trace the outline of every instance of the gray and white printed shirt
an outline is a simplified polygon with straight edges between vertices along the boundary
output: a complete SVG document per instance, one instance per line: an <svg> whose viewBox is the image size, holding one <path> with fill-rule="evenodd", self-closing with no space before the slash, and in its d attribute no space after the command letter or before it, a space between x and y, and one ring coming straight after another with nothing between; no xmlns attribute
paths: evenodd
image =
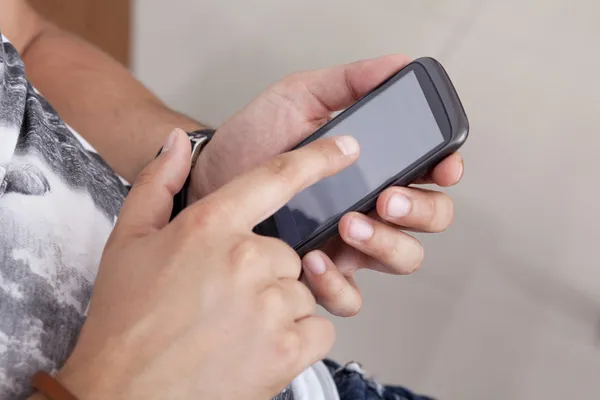
<svg viewBox="0 0 600 400"><path fill-rule="evenodd" d="M38 369L56 371L70 354L84 320L103 247L112 229L127 189L115 174L83 140L61 120L51 106L27 81L22 61L13 46L3 36L0 48L0 399L24 398L30 393L30 376Z"/></svg>
<svg viewBox="0 0 600 400"><path fill-rule="evenodd" d="M72 350L84 321L103 248L115 222L127 190L120 179L84 139L62 121L54 109L27 81L23 64L15 48L0 34L0 181L0 399L24 399L31 393L30 378L37 370L56 371L62 366ZM302 373L277 399L314 400L339 399L333 380L321 362Z"/></svg>

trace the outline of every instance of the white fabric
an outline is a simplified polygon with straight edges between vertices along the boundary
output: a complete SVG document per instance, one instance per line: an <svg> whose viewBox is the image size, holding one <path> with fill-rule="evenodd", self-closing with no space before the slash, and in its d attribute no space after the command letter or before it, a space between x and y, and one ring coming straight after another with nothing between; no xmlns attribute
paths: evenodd
<svg viewBox="0 0 600 400"><path fill-rule="evenodd" d="M318 362L307 369L292 382L292 389L294 397L294 400L339 400L339 395L334 381L326 365L322 362Z"/></svg>

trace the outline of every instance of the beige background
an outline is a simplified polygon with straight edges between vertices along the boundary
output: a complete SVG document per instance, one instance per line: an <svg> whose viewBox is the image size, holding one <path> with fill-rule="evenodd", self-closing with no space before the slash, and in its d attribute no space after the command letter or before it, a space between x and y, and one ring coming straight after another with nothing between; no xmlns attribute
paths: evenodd
<svg viewBox="0 0 600 400"><path fill-rule="evenodd" d="M294 70L321 67L392 52L404 52L414 57L428 55L441 59L453 78L472 122L471 138L464 149L467 170L463 184L449 192L456 198L456 223L447 233L422 238L427 250L425 267L413 277L399 278L367 273L359 274L365 297L364 311L355 319L337 320L339 338L332 356L343 361L358 359L379 378L408 385L444 399L540 399L600 398L600 245L599 168L596 160L600 147L600 3L596 0L313 0L291 1L272 0L136 1L133 63L136 74L172 106L210 123L219 124L271 82Z"/></svg>

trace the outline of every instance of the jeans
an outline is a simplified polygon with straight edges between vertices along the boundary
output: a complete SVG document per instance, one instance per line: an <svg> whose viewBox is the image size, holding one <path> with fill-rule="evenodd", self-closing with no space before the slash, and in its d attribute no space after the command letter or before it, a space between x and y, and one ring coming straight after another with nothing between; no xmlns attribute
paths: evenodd
<svg viewBox="0 0 600 400"><path fill-rule="evenodd" d="M324 360L332 375L338 389L340 400L433 400L433 398L417 395L404 388L397 386L384 386L376 382L365 377L365 374L360 365L356 363L350 363L343 367L332 361L328 360Z"/></svg>

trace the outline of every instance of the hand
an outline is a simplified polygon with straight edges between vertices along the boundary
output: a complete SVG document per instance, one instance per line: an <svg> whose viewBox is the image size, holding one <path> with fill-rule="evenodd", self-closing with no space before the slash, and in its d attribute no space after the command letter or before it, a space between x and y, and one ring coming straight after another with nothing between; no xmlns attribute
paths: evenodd
<svg viewBox="0 0 600 400"><path fill-rule="evenodd" d="M299 280L301 262L295 252L281 241L252 234L252 227L281 207L302 189L346 167L357 158L358 145L353 138L324 139L299 150L282 155L238 178L183 211L169 224L173 195L182 187L189 169L189 147L183 131L175 131L162 154L141 173L127 198L116 226L105 248L87 319L74 351L57 378L80 399L266 399L275 395L303 370L327 354L334 340L334 330L330 322L314 315L316 303L310 291ZM340 149L352 150L346 156Z"/></svg>
<svg viewBox="0 0 600 400"><path fill-rule="evenodd" d="M326 69L297 73L285 78L268 89L219 128L215 136L202 153L193 174L192 186L196 198L200 198L226 183L234 177L274 156L290 149L329 120L333 112L346 108L409 62L406 56L392 55ZM393 274L407 274L417 269L423 260L423 249L417 240L402 231L439 232L445 230L453 220L453 205L451 199L443 193L415 188L394 187L387 190L379 197L376 210L367 216L351 213L343 217L339 226L340 236L332 240L320 251L308 254L304 259L305 277L321 305L334 314L342 316L354 315L360 308L362 299L353 278L354 273L361 267ZM451 186L459 181L463 172L462 157L455 153L439 164L428 177L416 183L434 183L441 186ZM352 239L351 232L361 235L361 240Z"/></svg>

